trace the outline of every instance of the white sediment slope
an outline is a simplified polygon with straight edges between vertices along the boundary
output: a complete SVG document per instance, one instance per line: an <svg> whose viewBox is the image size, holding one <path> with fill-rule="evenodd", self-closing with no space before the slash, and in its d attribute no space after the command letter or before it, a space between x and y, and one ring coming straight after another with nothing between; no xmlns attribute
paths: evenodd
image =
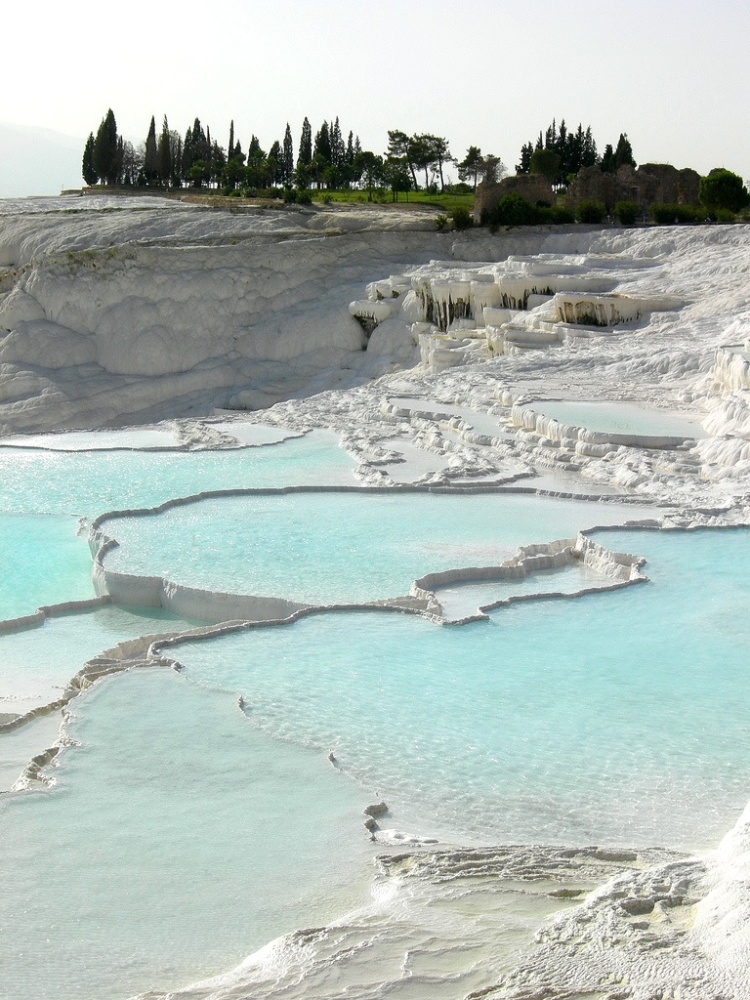
<svg viewBox="0 0 750 1000"><path fill-rule="evenodd" d="M750 525L750 226L445 234L435 232L431 216L415 211L263 211L224 213L154 200L77 199L7 207L0 233L0 426L8 444L44 447L46 432L123 427L170 419L147 440L173 448L244 447L254 423L286 434L330 427L355 459L361 486L523 490L632 503L634 520L657 517L662 527ZM424 953L443 974L414 976L411 997L492 996L502 1000L526 998L750 998L750 837L747 811L713 854L697 858L650 852L508 848L391 854L382 862L376 901L366 914L278 940L227 975L153 998L327 997L340 987L349 997L381 995L404 981L404 962ZM440 592L455 584L524 579L535 572L580 567L601 578L593 586L623 587L642 579L636 558L612 554L585 535L527 549L501 567L427 575L394 605L440 619ZM189 591L158 577L140 578L106 572L106 549L116 544L116 518L94 524L97 587L104 601L167 606L189 617L208 606L207 621L289 619L312 610L278 595L252 597ZM513 948L488 946L487 894L495 891L508 913L520 894L524 927L508 932ZM475 951L451 954L451 920L471 922ZM137 651L144 661L179 662L179 640ZM595 426L590 404L622 405L620 424ZM586 404L563 421L544 411L551 401ZM399 897L399 921L381 932L383 906ZM452 914L438 929L432 906ZM375 970L371 941L381 937Z"/></svg>

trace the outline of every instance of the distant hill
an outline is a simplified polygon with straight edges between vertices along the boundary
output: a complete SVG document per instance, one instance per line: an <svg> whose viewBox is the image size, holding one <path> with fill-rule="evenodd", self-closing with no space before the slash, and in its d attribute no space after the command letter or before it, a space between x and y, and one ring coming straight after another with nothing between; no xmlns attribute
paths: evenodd
<svg viewBox="0 0 750 1000"><path fill-rule="evenodd" d="M81 165L85 138L72 137L49 129L11 124L0 121L0 198L19 197L34 195L57 195L64 189L82 187Z"/></svg>

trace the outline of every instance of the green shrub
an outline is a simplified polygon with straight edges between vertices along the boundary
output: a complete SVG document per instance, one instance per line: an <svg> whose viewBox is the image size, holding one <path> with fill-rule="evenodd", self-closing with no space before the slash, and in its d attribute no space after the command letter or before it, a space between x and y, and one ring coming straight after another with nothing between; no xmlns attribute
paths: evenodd
<svg viewBox="0 0 750 1000"><path fill-rule="evenodd" d="M706 210L692 206L669 203L655 203L650 206L649 211L654 222L660 225L682 224L697 224L706 220Z"/></svg>
<svg viewBox="0 0 750 1000"><path fill-rule="evenodd" d="M600 224L604 219L606 212L605 204L598 200L584 200L577 205L576 212L576 217L579 222L587 224Z"/></svg>
<svg viewBox="0 0 750 1000"><path fill-rule="evenodd" d="M634 225L639 213L639 207L637 203L632 201L618 201L614 208L614 213L620 223L629 226Z"/></svg>
<svg viewBox="0 0 750 1000"><path fill-rule="evenodd" d="M305 189L297 189L296 194L296 200L297 204L308 205L312 203L312 196L309 190Z"/></svg>
<svg viewBox="0 0 750 1000"><path fill-rule="evenodd" d="M740 176L723 168L715 168L705 177L701 178L699 188L699 198L704 207L713 213L723 210L735 213L750 205L750 195Z"/></svg>
<svg viewBox="0 0 750 1000"><path fill-rule="evenodd" d="M503 197L495 207L482 213L482 224L488 225L492 231L501 226L518 226L533 225L539 222L541 214L540 210L518 194L510 194Z"/></svg>
<svg viewBox="0 0 750 1000"><path fill-rule="evenodd" d="M550 206L538 205L539 223L554 225L572 224L575 220L573 212L564 205L554 205Z"/></svg>
<svg viewBox="0 0 750 1000"><path fill-rule="evenodd" d="M502 198L494 208L483 210L481 217L481 225L489 227L493 232L502 226L510 227L515 226L540 225L565 225L574 223L574 215L565 205L557 204L552 206L541 204L533 205L518 194L510 194Z"/></svg>
<svg viewBox="0 0 750 1000"><path fill-rule="evenodd" d="M454 229L461 231L473 227L473 218L469 210L463 206L457 206L450 210L449 215L453 224Z"/></svg>
<svg viewBox="0 0 750 1000"><path fill-rule="evenodd" d="M720 208L715 211L712 215L718 223L735 223L737 220L736 214L728 209Z"/></svg>
<svg viewBox="0 0 750 1000"><path fill-rule="evenodd" d="M290 187L285 187L283 193L283 199L284 203L295 203L297 199L297 190Z"/></svg>
<svg viewBox="0 0 750 1000"><path fill-rule="evenodd" d="M440 232L446 228L448 221L448 217L444 214L440 214L435 219L435 229Z"/></svg>
<svg viewBox="0 0 750 1000"><path fill-rule="evenodd" d="M565 205L553 205L550 211L553 224L572 224L575 220L574 212Z"/></svg>

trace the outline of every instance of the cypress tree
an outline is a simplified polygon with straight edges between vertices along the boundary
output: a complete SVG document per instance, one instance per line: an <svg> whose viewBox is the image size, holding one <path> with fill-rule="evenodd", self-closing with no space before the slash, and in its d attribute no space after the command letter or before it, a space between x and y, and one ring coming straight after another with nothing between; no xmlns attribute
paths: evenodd
<svg viewBox="0 0 750 1000"><path fill-rule="evenodd" d="M165 114L163 121L162 129L160 134L157 152L157 166L158 176L161 183L167 185L169 182L173 171L171 141L167 118Z"/></svg>
<svg viewBox="0 0 750 1000"><path fill-rule="evenodd" d="M519 163L516 166L516 172L518 175L523 174L528 174L530 171L532 153L534 153L534 147L532 143L528 142L522 146L521 150Z"/></svg>
<svg viewBox="0 0 750 1000"><path fill-rule="evenodd" d="M123 180L123 170L125 158L125 144L122 136L118 136L117 142L116 155L114 167L115 174L114 175L116 184L121 184Z"/></svg>
<svg viewBox="0 0 750 1000"><path fill-rule="evenodd" d="M85 182L88 186L95 185L98 180L98 175L93 166L93 158L95 141L93 131L87 139L84 150L82 162L82 175Z"/></svg>
<svg viewBox="0 0 750 1000"><path fill-rule="evenodd" d="M346 149L343 140L338 115L330 129L331 160L332 164L338 168L342 167L345 163Z"/></svg>
<svg viewBox="0 0 750 1000"><path fill-rule="evenodd" d="M154 183L158 177L158 166L157 145L155 123L155 119L152 115L145 145L144 164L144 173L148 184Z"/></svg>
<svg viewBox="0 0 750 1000"><path fill-rule="evenodd" d="M294 157L293 142L289 123L287 123L283 141L283 147L281 159L281 179L284 184L291 184L293 176L294 166Z"/></svg>
<svg viewBox="0 0 750 1000"><path fill-rule="evenodd" d="M323 167L331 165L332 159L332 153L329 128L327 121L324 121L315 138L314 151L313 158L319 161Z"/></svg>
<svg viewBox="0 0 750 1000"><path fill-rule="evenodd" d="M312 134L310 122L306 116L302 126L297 163L297 167L309 165L312 159Z"/></svg>
<svg viewBox="0 0 750 1000"><path fill-rule="evenodd" d="M606 173L614 173L616 169L615 154L611 144L607 144L601 162L601 170Z"/></svg>
<svg viewBox="0 0 750 1000"><path fill-rule="evenodd" d="M584 137L582 160L582 166L586 167L596 165L598 157L596 142L593 138L590 126L586 130Z"/></svg>
<svg viewBox="0 0 750 1000"><path fill-rule="evenodd" d="M113 184L117 183L118 169L118 139L116 121L111 107L100 124L94 143L92 162L93 169L104 183Z"/></svg>

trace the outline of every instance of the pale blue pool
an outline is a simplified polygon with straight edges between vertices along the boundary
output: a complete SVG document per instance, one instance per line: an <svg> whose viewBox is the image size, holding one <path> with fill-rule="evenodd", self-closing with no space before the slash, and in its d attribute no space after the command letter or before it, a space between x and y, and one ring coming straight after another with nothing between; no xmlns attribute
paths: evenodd
<svg viewBox="0 0 750 1000"><path fill-rule="evenodd" d="M750 530L694 533L604 533L603 538L623 549L646 553L652 583L569 602L533 602L493 612L490 622L461 627L437 627L417 618L374 613L320 615L281 629L253 630L175 650L191 678L206 686L241 693L251 707L252 718L268 732L323 747L333 745L343 765L395 803L394 822L491 841L711 846L742 809L750 787L750 686L747 681L750 647L747 607L750 603Z"/></svg>
<svg viewBox="0 0 750 1000"><path fill-rule="evenodd" d="M353 483L354 462L339 445L336 435L324 432L317 432L282 444L236 450L179 452L97 451L69 453L59 451L0 447L0 510L34 513L71 513L93 517L108 510L156 505L174 497L187 496L207 490L326 483Z"/></svg>
<svg viewBox="0 0 750 1000"><path fill-rule="evenodd" d="M159 985L166 988L233 967L255 948L283 932L317 923L366 901L369 871L361 825L362 793L311 750L274 741L254 730L230 695L203 692L169 671L127 674L105 682L78 704L71 734L80 744L55 772L60 785L47 794L0 797L2 848L0 855L0 995L11 1000L102 1000L133 995Z"/></svg>
<svg viewBox="0 0 750 1000"><path fill-rule="evenodd" d="M91 578L91 559L86 537L78 534L78 518L63 514L48 514L40 515L0 512L0 620L31 614L40 606L91 598L95 596Z"/></svg>
<svg viewBox="0 0 750 1000"><path fill-rule="evenodd" d="M645 555L650 583L573 600L528 602L499 610L483 623L447 628L400 612L340 612L168 648L186 670L138 670L106 680L71 703L70 745L50 774L58 783L51 791L0 796L0 937L0 986L15 1000L123 1000L142 990L167 989L228 969L277 934L330 921L366 901L372 869L361 808L380 794L392 809L381 825L454 843L529 842L712 847L744 807L750 785L749 684L750 529L686 533L604 530L596 537L609 547ZM123 543L116 557L128 571L184 574L185 583L321 601L354 602L404 594L415 577L437 569L498 563L523 543L573 536L579 528L649 515L646 509L514 495L358 494L327 492L207 500L146 518L114 518L104 523ZM6 585L0 617L91 594L90 557L76 517L152 504L205 489L353 482L351 460L331 441L304 439L244 452L67 454L0 448L0 528L5 530ZM112 610L47 622L42 629L0 637L0 715L48 699L87 658L119 639L181 624ZM0 789L7 788L23 758L51 744L60 714L0 739ZM333 749L339 770L325 759Z"/></svg>
<svg viewBox="0 0 750 1000"><path fill-rule="evenodd" d="M269 595L318 604L361 602L406 595L413 580L425 574L456 567L497 565L512 556L520 545L575 536L580 528L594 524L612 524L643 516L643 511L618 504L593 505L570 500L510 494L453 495L368 493L302 493L214 498L144 516L105 519L101 531L120 542L103 560L106 570L161 577L188 586L224 592Z"/></svg>
<svg viewBox="0 0 750 1000"><path fill-rule="evenodd" d="M0 446L0 620L30 614L43 605L94 597L86 532L78 534L80 516L91 518L110 509L148 506L206 490L325 483L354 483L354 464L332 433L320 432L277 445L216 452L176 452L100 451L71 453Z"/></svg>

